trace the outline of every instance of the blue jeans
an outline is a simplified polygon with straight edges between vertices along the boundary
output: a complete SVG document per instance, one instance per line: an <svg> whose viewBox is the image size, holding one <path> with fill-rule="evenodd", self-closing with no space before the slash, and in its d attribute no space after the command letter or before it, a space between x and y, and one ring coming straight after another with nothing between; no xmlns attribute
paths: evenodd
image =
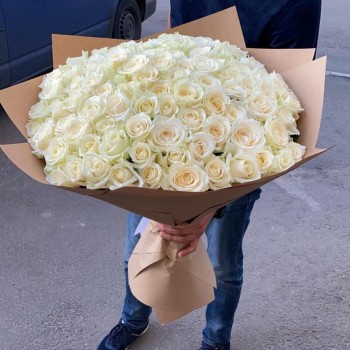
<svg viewBox="0 0 350 350"><path fill-rule="evenodd" d="M250 215L255 202L260 196L261 189L258 189L242 197L228 205L223 219L213 219L206 230L208 245L207 251L212 263L216 275L217 285L217 289L215 289L215 300L208 305L206 309L206 325L203 331L203 340L208 344L213 346L223 344L230 342L232 326L233 326L234 316L240 297L243 280L243 256L242 245L244 234L248 226L250 219ZM133 235L141 217L135 214L130 213L128 217L128 228L125 253L125 263L126 295L122 314L122 318L124 322L137 329L143 329L148 323L149 317L152 311L150 307L145 305L136 299L131 292L128 282L128 270L127 263L132 252L139 239L139 235Z"/></svg>

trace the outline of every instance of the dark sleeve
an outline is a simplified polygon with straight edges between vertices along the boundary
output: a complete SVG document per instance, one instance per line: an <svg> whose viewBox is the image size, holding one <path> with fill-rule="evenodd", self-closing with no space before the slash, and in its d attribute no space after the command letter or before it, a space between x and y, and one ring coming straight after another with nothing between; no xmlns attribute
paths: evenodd
<svg viewBox="0 0 350 350"><path fill-rule="evenodd" d="M203 0L170 0L170 13L171 27L175 27L215 13L221 11L237 4L237 0L217 0L213 1Z"/></svg>
<svg viewBox="0 0 350 350"><path fill-rule="evenodd" d="M263 46L273 48L316 48L318 39L321 11L321 0L290 0L272 17L266 26L262 35Z"/></svg>

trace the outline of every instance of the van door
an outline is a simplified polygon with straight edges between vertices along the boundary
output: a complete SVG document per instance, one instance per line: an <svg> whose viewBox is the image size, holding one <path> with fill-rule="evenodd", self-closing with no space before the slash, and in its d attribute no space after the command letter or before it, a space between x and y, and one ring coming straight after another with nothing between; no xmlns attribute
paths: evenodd
<svg viewBox="0 0 350 350"><path fill-rule="evenodd" d="M0 89L5 87L9 85L10 81L10 68L9 64L7 40L6 30L1 1L0 2Z"/></svg>
<svg viewBox="0 0 350 350"><path fill-rule="evenodd" d="M3 16L6 26L7 45L11 76L10 81L11 85L46 72L52 67L51 39L51 33L64 34L72 34L98 36L102 36L106 37L111 36L112 26L112 21L116 6L117 0L91 0L87 1L73 0L61 0L57 1L49 0L28 0L24 1L4 0L0 0L3 12Z"/></svg>

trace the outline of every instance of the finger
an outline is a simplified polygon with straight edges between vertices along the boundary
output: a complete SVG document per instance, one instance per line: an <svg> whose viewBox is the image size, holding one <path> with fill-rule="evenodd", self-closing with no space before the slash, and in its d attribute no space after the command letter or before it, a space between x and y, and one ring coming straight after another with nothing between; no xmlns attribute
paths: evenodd
<svg viewBox="0 0 350 350"><path fill-rule="evenodd" d="M199 239L195 239L191 241L187 247L179 251L178 256L179 258L183 257L192 253L196 250L198 243Z"/></svg>
<svg viewBox="0 0 350 350"><path fill-rule="evenodd" d="M160 236L166 240L175 242L180 243L184 243L189 242L195 239L198 239L198 235L194 234L190 235L180 236L173 235L162 232L160 232Z"/></svg>
<svg viewBox="0 0 350 350"><path fill-rule="evenodd" d="M177 230L182 230L189 226L188 224L183 224L175 226L165 225L160 223L156 223L154 226L157 230L161 231L170 232L168 233L179 231Z"/></svg>
<svg viewBox="0 0 350 350"><path fill-rule="evenodd" d="M166 227L158 231L163 232L172 235L178 236L182 236L192 234L195 232L196 232L196 230L188 228L180 228Z"/></svg>

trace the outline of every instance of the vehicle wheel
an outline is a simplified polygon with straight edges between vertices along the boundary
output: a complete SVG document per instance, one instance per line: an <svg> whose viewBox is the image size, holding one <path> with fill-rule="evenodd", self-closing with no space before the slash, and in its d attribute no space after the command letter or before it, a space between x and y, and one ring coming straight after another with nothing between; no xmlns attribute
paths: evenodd
<svg viewBox="0 0 350 350"><path fill-rule="evenodd" d="M139 39L141 36L141 12L136 0L121 0L118 6L115 17L114 24L113 37L123 39Z"/></svg>

